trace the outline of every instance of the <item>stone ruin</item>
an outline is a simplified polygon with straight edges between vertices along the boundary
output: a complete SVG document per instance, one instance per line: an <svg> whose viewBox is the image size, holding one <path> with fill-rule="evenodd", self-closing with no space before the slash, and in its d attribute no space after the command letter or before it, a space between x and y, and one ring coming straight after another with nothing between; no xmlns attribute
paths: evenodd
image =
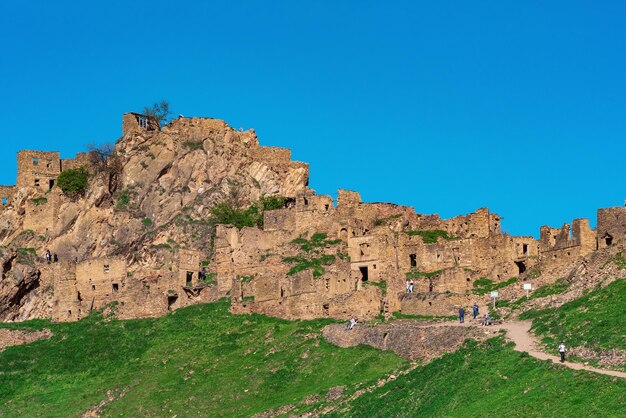
<svg viewBox="0 0 626 418"><path fill-rule="evenodd" d="M623 240L626 234L626 207L599 209L596 230L591 228L587 219L577 219L559 228L541 227L539 241L530 236L512 236L501 232L499 215L482 208L468 215L443 220L437 215L417 214L412 208L388 203L363 203L357 192L339 190L337 201L308 188L308 165L291 160L290 150L257 145L255 133L236 133L221 120L179 117L163 128L164 134L177 137L202 137L209 131L224 131L228 141L240 141L249 161L248 170L253 179L280 178L269 186L268 193L286 197L284 208L265 212L262 227L237 228L231 225L217 225L213 253L202 247L175 248L172 262L158 268L132 265L134 257L111 254L99 257L62 257L58 263L39 265L41 287L51 291L51 317L61 321L78 320L94 310L117 304L123 317L156 316L189 304L212 301L222 297L232 297L232 311L239 313L255 312L289 319L327 317L344 319L355 316L362 319L398 312L417 315L452 315L460 305L469 306L476 302L485 302L489 297L472 294L475 280L487 277L497 283L519 277L518 286L537 271L559 277L577 261L593 252ZM0 186L1 213L20 201L21 228L39 234L63 234L62 209L67 200L56 185L57 178L64 170L90 163L88 153L79 154L73 159L61 159L58 152L19 151L16 186ZM159 135L161 127L145 115L130 113L123 115L123 137L129 149L146 147L146 135ZM406 281L414 281L414 293L406 293ZM37 195L47 199L46 207L36 204ZM133 179L136 175L132 171L124 175ZM0 238L6 239L9 235L3 230Z"/></svg>
<svg viewBox="0 0 626 418"><path fill-rule="evenodd" d="M559 272L559 268L571 268L574 262L606 244L605 233L623 240L626 229L620 223L626 215L626 208L600 209L598 219L599 240L586 219L573 220L573 228L566 224L561 228L541 227L541 238L511 236L500 232L500 216L484 208L468 215L445 220L435 215L417 215L411 208L383 203L361 203L358 193L340 190L336 206L330 196L315 195L312 191L297 198L293 206L265 213L264 229L250 228L239 230L231 226L220 226L217 231L215 261L223 291L232 290L234 310L241 312L257 312L286 318L351 317L368 318L397 311L407 314L424 315L453 315L459 306L469 306L488 297L472 295L474 280L487 277L497 283L516 277L522 281L530 277L540 264L542 273ZM340 246L326 248L328 254L343 250L347 256L327 266L323 275L316 279L311 269L293 273L285 260L298 255L298 246L292 243L300 237L308 237L313 233L324 233L331 239L341 240ZM406 282L411 277L414 282L414 293L406 293ZM438 233L436 240L421 238L429 231ZM606 211L617 214L607 218Z"/></svg>

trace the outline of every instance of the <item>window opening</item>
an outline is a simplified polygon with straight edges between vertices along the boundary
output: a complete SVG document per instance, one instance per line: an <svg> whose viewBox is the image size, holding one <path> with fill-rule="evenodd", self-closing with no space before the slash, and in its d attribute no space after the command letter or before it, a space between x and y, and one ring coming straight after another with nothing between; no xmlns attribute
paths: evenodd
<svg viewBox="0 0 626 418"><path fill-rule="evenodd" d="M411 254L409 255L410 259L410 267L417 267L417 265L416 254Z"/></svg>
<svg viewBox="0 0 626 418"><path fill-rule="evenodd" d="M528 254L528 244L523 244L523 254L526 255Z"/></svg>
<svg viewBox="0 0 626 418"><path fill-rule="evenodd" d="M35 180L34 178L34 185L35 187L39 187L40 185L40 179L36 178Z"/></svg>
<svg viewBox="0 0 626 418"><path fill-rule="evenodd" d="M103 272L105 273L109 273L110 269L110 268L109 264L105 264L104 266L103 264Z"/></svg>
<svg viewBox="0 0 626 418"><path fill-rule="evenodd" d="M186 274L186 286L188 287L192 286L193 278L193 272L187 271Z"/></svg>
<svg viewBox="0 0 626 418"><path fill-rule="evenodd" d="M112 286L112 291L113 293L117 293L119 290L119 284L117 283L113 283Z"/></svg>
<svg viewBox="0 0 626 418"><path fill-rule="evenodd" d="M32 161L33 165L38 166L39 164L40 159L38 158L32 158Z"/></svg>

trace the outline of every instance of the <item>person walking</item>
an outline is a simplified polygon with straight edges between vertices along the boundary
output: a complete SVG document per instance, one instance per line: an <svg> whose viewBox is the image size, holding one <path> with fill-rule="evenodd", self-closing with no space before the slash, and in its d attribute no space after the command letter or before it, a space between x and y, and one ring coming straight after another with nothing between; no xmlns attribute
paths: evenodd
<svg viewBox="0 0 626 418"><path fill-rule="evenodd" d="M476 319L479 313L479 309L477 304L475 303L473 306L473 318Z"/></svg>
<svg viewBox="0 0 626 418"><path fill-rule="evenodd" d="M459 317L460 323L464 323L464 319L465 311L463 307L461 306L459 310Z"/></svg>
<svg viewBox="0 0 626 418"><path fill-rule="evenodd" d="M412 279L409 282L409 293L413 293L414 283Z"/></svg>
<svg viewBox="0 0 626 418"><path fill-rule="evenodd" d="M563 342L561 342L558 349L559 349L560 357L560 362L563 363L565 362L565 358L566 348Z"/></svg>
<svg viewBox="0 0 626 418"><path fill-rule="evenodd" d="M406 281L406 293L409 293L409 287L410 283L408 279Z"/></svg>
<svg viewBox="0 0 626 418"><path fill-rule="evenodd" d="M51 253L48 248L47 250L46 248L45 257L45 258L48 264L51 262Z"/></svg>

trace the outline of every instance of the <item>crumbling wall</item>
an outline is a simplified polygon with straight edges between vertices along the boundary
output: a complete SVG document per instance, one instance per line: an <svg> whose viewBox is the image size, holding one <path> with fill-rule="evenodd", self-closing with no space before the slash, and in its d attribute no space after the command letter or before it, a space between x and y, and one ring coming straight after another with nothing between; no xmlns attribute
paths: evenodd
<svg viewBox="0 0 626 418"><path fill-rule="evenodd" d="M44 195L39 195L34 198L29 199L25 201L25 210L23 228L32 230L39 234L47 234L52 232L56 229L59 217L59 211L63 200L63 196L59 189L55 189Z"/></svg>
<svg viewBox="0 0 626 418"><path fill-rule="evenodd" d="M258 146L256 147L251 147L250 152L252 159L260 161L274 167L284 165L289 165L291 162L291 150L286 148L273 147L265 146Z"/></svg>
<svg viewBox="0 0 626 418"><path fill-rule="evenodd" d="M0 186L0 210L5 210L3 209L13 204L14 196L17 190L16 186Z"/></svg>
<svg viewBox="0 0 626 418"><path fill-rule="evenodd" d="M62 159L60 166L62 171L70 169L74 169L78 168L82 166L89 166L91 161L89 152L82 152L76 154L75 158L67 159Z"/></svg>
<svg viewBox="0 0 626 418"><path fill-rule="evenodd" d="M61 170L60 152L47 152L26 150L18 152L18 170L16 186L19 188L24 187L34 187L42 192L52 189Z"/></svg>
<svg viewBox="0 0 626 418"><path fill-rule="evenodd" d="M199 275L201 270L202 252L195 250L183 249L179 249L178 254L178 278L179 286L184 287L184 286L189 287L199 285L200 278Z"/></svg>
<svg viewBox="0 0 626 418"><path fill-rule="evenodd" d="M159 131L159 123L152 118L142 114L130 112L123 114L122 131L122 135L125 136L130 133L144 131Z"/></svg>
<svg viewBox="0 0 626 418"><path fill-rule="evenodd" d="M113 257L105 257L81 262L76 265L76 286L80 301L84 311L88 311L96 309L100 309L110 302L123 300L127 293L127 273L126 262L123 258Z"/></svg>
<svg viewBox="0 0 626 418"><path fill-rule="evenodd" d="M623 239L626 235L626 207L612 207L610 208L602 208L597 210L597 225L596 229L597 233L597 244L598 248L605 248L614 244Z"/></svg>

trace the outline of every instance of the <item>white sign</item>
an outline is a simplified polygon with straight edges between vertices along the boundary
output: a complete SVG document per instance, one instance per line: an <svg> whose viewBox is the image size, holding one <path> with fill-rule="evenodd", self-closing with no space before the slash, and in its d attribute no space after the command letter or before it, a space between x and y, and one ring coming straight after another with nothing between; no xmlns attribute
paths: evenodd
<svg viewBox="0 0 626 418"><path fill-rule="evenodd" d="M497 291L492 291L491 293L491 297L494 298L498 297L499 296L499 292Z"/></svg>
<svg viewBox="0 0 626 418"><path fill-rule="evenodd" d="M532 284L530 283L524 283L523 285L523 289L526 290L532 290Z"/></svg>

